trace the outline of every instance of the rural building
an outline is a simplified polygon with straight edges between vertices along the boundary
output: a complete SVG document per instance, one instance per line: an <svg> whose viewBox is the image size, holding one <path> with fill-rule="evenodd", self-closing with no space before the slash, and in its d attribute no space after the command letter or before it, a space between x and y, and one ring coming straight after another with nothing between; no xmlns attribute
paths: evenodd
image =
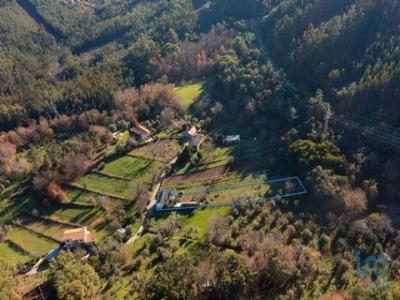
<svg viewBox="0 0 400 300"><path fill-rule="evenodd" d="M198 149L201 145L205 139L206 137L204 135L200 134L196 136L188 143L192 146Z"/></svg>
<svg viewBox="0 0 400 300"><path fill-rule="evenodd" d="M64 231L63 238L65 246L66 249L70 249L82 244L90 244L94 242L94 234L89 231L86 226L84 226L86 227L67 230Z"/></svg>
<svg viewBox="0 0 400 300"><path fill-rule="evenodd" d="M185 141L191 143L195 138L198 134L198 132L195 126L191 127L185 134L184 137Z"/></svg>
<svg viewBox="0 0 400 300"><path fill-rule="evenodd" d="M228 135L223 138L223 143L224 145L228 145L239 144L241 142L240 135Z"/></svg>
<svg viewBox="0 0 400 300"><path fill-rule="evenodd" d="M145 142L147 140L151 137L151 133L149 129L148 129L144 126L140 124L137 125L131 128L131 132L137 140L141 142Z"/></svg>
<svg viewBox="0 0 400 300"><path fill-rule="evenodd" d="M156 208L157 210L165 208L169 208L174 207L175 203L175 198L176 200L175 194L171 191L167 190L163 190L157 193L157 201Z"/></svg>

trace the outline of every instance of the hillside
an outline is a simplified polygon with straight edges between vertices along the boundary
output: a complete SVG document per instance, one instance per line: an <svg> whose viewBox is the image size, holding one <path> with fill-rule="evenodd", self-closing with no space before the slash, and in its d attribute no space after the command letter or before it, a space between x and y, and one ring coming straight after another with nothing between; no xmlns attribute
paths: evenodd
<svg viewBox="0 0 400 300"><path fill-rule="evenodd" d="M273 8L270 14L264 18L264 27L268 35L268 44L271 48L274 58L283 67L287 70L288 76L310 91L321 88L340 113L346 113L358 115L374 121L387 123L398 126L400 121L398 115L394 113L398 106L399 91L397 87L399 80L399 37L398 19L400 10L398 1L341 1L285 1Z"/></svg>
<svg viewBox="0 0 400 300"><path fill-rule="evenodd" d="M33 95L44 95L39 91L43 90L43 85L47 89L51 89L51 86L43 79L47 77L47 70L57 59L59 48L54 39L38 26L30 16L13 1L3 1L0 5L0 14L1 30L0 35L1 45L0 58L2 67L0 70L0 96L2 103L0 111L0 120L1 128L5 128L5 123L10 128L15 127L26 113L24 101L31 101L34 99Z"/></svg>

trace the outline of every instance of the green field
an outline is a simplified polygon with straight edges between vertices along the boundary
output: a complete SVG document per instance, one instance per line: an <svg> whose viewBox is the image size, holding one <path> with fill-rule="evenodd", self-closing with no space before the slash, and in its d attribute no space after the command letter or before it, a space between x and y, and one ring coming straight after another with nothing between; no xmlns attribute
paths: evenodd
<svg viewBox="0 0 400 300"><path fill-rule="evenodd" d="M27 195L22 196L11 199L6 199L0 202L0 224L4 224L5 223L12 217L24 212L29 213L31 213L32 210L37 207L36 202L31 196Z"/></svg>
<svg viewBox="0 0 400 300"><path fill-rule="evenodd" d="M23 253L17 249L12 244L7 241L0 243L0 250L1 256L0 254L0 259L4 261L8 264L12 266L14 266L18 264L23 264L29 262L32 258L27 254Z"/></svg>
<svg viewBox="0 0 400 300"><path fill-rule="evenodd" d="M58 220L63 222L67 222L79 225L83 225L88 224L92 222L97 218L103 216L104 212L97 207L93 208L87 207L89 208L68 207L64 207L55 210L51 212L51 219Z"/></svg>
<svg viewBox="0 0 400 300"><path fill-rule="evenodd" d="M165 140L157 141L156 142L137 148L131 151L128 155L131 155L135 157L140 157L149 160L155 160L163 162L168 163L178 155L182 148L177 141L173 139L169 140Z"/></svg>
<svg viewBox="0 0 400 300"><path fill-rule="evenodd" d="M257 176L240 176L224 175L220 177L214 177L211 179L204 178L191 181L189 180L177 180L168 182L162 187L174 190L177 192L183 192L182 196L177 199L182 202L192 201L223 202L239 201L249 199L253 200L257 199L261 199L267 196L270 191L270 186L264 182L265 176L261 174ZM190 193L196 193L194 195Z"/></svg>
<svg viewBox="0 0 400 300"><path fill-rule="evenodd" d="M65 188L66 193L69 200L71 204L77 205L90 206L97 206L99 200L102 196L96 193L91 192L78 188L69 186ZM109 199L106 206L107 210L112 210L121 206L122 206L124 201L120 199L109 197L105 197Z"/></svg>
<svg viewBox="0 0 400 300"><path fill-rule="evenodd" d="M39 218L29 217L23 217L21 221L21 225L22 225L26 228L50 238L57 240L61 242L63 237L63 232L66 230L74 228L71 226L66 225L46 220L43 220Z"/></svg>
<svg viewBox="0 0 400 300"><path fill-rule="evenodd" d="M180 137L184 131L184 128L178 127L177 128L171 127L172 128L167 128L157 133L154 137L161 140L168 139L175 137Z"/></svg>
<svg viewBox="0 0 400 300"><path fill-rule="evenodd" d="M180 101L180 102L184 108L185 109L187 110L197 99L200 95L202 91L202 85L201 83L197 83L195 84L191 84L179 87L176 87L176 91L179 97Z"/></svg>
<svg viewBox="0 0 400 300"><path fill-rule="evenodd" d="M157 177L161 175L164 170L165 164L159 161L155 160L149 160L137 157L127 156L123 156L105 164L104 168L100 172L100 173L112 176L122 177L128 179L135 179L143 181L151 184Z"/></svg>
<svg viewBox="0 0 400 300"><path fill-rule="evenodd" d="M207 227L207 225L209 222L210 217L218 215L219 216L224 216L228 215L231 209L230 207L222 207L220 208L210 208L201 210L201 209L194 210L189 216L184 219L183 224L183 228L196 227L198 230L198 235L200 239L203 239L205 235Z"/></svg>
<svg viewBox="0 0 400 300"><path fill-rule="evenodd" d="M247 140L243 141L239 144L226 147L216 147L211 144L210 149L201 148L201 161L196 165L187 164L176 173L178 174L184 174L190 172L194 172L203 170L223 166L235 162L239 162L247 160L254 159L260 157L265 154L267 150L266 146L253 140Z"/></svg>
<svg viewBox="0 0 400 300"><path fill-rule="evenodd" d="M36 258L40 257L48 252L52 249L56 248L59 244L51 240L37 234L26 229L18 227L14 227L7 234L6 239L10 241L28 253L33 257Z"/></svg>
<svg viewBox="0 0 400 300"><path fill-rule="evenodd" d="M91 192L93 192L107 196L129 200L134 196L136 189L137 184L133 181L126 180L113 178L109 177L99 174L92 173L87 175L72 183L72 186L75 186Z"/></svg>

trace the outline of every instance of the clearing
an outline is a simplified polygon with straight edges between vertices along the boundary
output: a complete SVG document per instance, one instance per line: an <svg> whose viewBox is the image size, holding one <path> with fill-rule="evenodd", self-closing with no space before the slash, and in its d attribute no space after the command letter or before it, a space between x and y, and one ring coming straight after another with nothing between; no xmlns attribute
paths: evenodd
<svg viewBox="0 0 400 300"><path fill-rule="evenodd" d="M176 91L180 99L180 102L185 110L188 110L192 104L196 101L201 94L203 89L202 84L203 83L196 83L194 84L190 84L178 87L175 88Z"/></svg>

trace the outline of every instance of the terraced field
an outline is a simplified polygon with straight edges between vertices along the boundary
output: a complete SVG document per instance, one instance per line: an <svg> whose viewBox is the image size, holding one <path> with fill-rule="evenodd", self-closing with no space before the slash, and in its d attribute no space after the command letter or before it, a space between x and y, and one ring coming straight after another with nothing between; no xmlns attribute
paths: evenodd
<svg viewBox="0 0 400 300"><path fill-rule="evenodd" d="M229 202L250 199L252 200L259 199L266 197L270 191L270 186L266 184L264 175L250 176L241 176L232 172L231 174L225 174L221 177L205 178L194 181L185 181L171 179L162 187L173 190L177 193L181 195L178 199L182 202L186 202L190 201L211 203L209 202Z"/></svg>
<svg viewBox="0 0 400 300"><path fill-rule="evenodd" d="M111 210L119 207L124 204L124 200L119 199L105 196L99 196L99 194L84 190L83 189L69 186L65 188L66 193L69 200L71 204L85 206L91 206L95 207L95 206L99 205L99 201L105 197L108 201L103 201L104 204L107 210Z"/></svg>
<svg viewBox="0 0 400 300"><path fill-rule="evenodd" d="M0 252L1 254L0 259L4 260L6 262L11 265L23 264L29 262L32 258L31 256L26 253L24 253L19 249L17 249L14 245L7 240L1 243L0 244Z"/></svg>
<svg viewBox="0 0 400 300"><path fill-rule="evenodd" d="M19 218L19 225L27 229L56 241L62 242L62 238L64 230L75 228L71 226L37 218L32 217L28 216L23 216L25 217Z"/></svg>
<svg viewBox="0 0 400 300"><path fill-rule="evenodd" d="M181 149L179 144L175 139L156 142L136 149L127 155L106 161L103 169L84 176L64 187L69 203L48 209L42 207L29 195L10 200L0 201L0 218L1 224L7 222L11 215L18 226L14 226L7 234L6 239L0 246L0 253L8 260L14 264L23 263L32 259L40 257L56 247L61 243L64 230L77 227L88 226L95 234L95 238L98 242L112 233L105 215L110 212L123 206L135 196L138 184L144 184L150 191L152 182L164 172L167 162L174 158ZM30 216L35 208L40 212L40 217ZM129 209L129 214L135 214L135 207ZM140 224L140 217L134 225L137 229Z"/></svg>
<svg viewBox="0 0 400 300"><path fill-rule="evenodd" d="M104 213L102 210L97 207L76 207L68 206L66 207L61 207L52 211L51 210L50 218L55 221L65 222L78 225L82 225L89 224L93 222L98 218L103 217Z"/></svg>
<svg viewBox="0 0 400 300"><path fill-rule="evenodd" d="M161 140L135 149L131 151L128 155L135 157L139 157L145 159L153 161L154 160L166 163L168 163L178 155L182 148L179 144L177 140L173 139L167 139L165 140Z"/></svg>
<svg viewBox="0 0 400 300"><path fill-rule="evenodd" d="M71 184L71 185L82 189L91 192L120 199L124 199L128 200L132 198L135 194L137 185L137 182L118 178L114 178L110 177L100 174L95 173L91 173L79 179Z"/></svg>
<svg viewBox="0 0 400 300"><path fill-rule="evenodd" d="M27 229L20 227L13 227L7 234L6 240L12 243L18 247L22 249L34 258L38 258L47 253L52 249L56 248L60 244L56 242L41 235Z"/></svg>
<svg viewBox="0 0 400 300"><path fill-rule="evenodd" d="M138 157L127 156L123 156L105 164L104 168L99 173L111 176L120 177L129 180L133 179L142 181L151 184L161 175L165 167L165 163L155 160L151 160L145 159Z"/></svg>
<svg viewBox="0 0 400 300"><path fill-rule="evenodd" d="M36 206L36 201L29 195L22 195L22 196L15 198L2 200L0 203L0 224L3 224L9 221L10 217L22 213L30 213Z"/></svg>
<svg viewBox="0 0 400 300"><path fill-rule="evenodd" d="M195 172L217 167L224 166L229 164L238 163L249 160L253 160L257 159L266 153L267 149L263 144L253 140L246 140L237 145L233 145L228 147L217 147L210 142L205 143L205 145L200 149L201 156L201 160L198 164L194 165L189 163L176 173L178 174L185 174L189 172Z"/></svg>

